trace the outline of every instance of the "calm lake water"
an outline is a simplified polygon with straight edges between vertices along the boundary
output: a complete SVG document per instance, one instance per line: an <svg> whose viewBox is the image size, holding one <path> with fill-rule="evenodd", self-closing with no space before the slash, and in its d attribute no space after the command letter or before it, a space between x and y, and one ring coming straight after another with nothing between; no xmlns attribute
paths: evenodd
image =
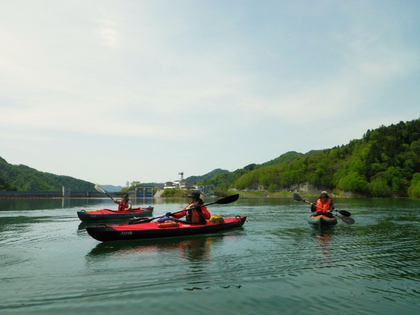
<svg viewBox="0 0 420 315"><path fill-rule="evenodd" d="M109 199L88 199L80 200L0 200L0 314L119 314L223 314L258 315L269 314L420 314L420 201L401 199L335 199L337 209L350 211L357 223L348 225L341 221L334 228L319 230L308 225L307 218L310 213L308 205L291 199L243 199L229 205L214 205L208 208L213 213L227 217L238 215L247 216L248 220L242 228L220 234L163 240L127 241L100 243L89 236L85 229L89 224L81 223L75 212L84 209L89 210L116 207ZM185 205L186 200L149 200L135 200L134 205L154 205L154 216L179 210Z"/></svg>

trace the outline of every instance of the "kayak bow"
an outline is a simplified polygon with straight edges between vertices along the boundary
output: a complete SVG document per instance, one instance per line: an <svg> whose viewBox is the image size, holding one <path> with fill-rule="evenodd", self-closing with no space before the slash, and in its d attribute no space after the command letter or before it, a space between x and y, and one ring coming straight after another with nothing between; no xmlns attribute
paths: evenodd
<svg viewBox="0 0 420 315"><path fill-rule="evenodd" d="M308 222L309 224L321 226L328 226L335 225L337 224L337 220L335 217L331 217L320 214L321 215L313 215L309 217Z"/></svg>

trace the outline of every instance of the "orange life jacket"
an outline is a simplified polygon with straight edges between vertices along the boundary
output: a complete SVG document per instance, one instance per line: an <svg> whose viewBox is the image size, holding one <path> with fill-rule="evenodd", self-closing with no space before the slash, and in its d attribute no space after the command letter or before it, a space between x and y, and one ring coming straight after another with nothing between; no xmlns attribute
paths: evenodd
<svg viewBox="0 0 420 315"><path fill-rule="evenodd" d="M195 209L189 210L189 208L192 208L201 205L194 204L190 204L185 207L181 210L187 210L183 212L178 214L173 215L176 219L185 215L186 217L186 221L205 223L207 219L209 219L211 215L205 206L201 206L199 209Z"/></svg>
<svg viewBox="0 0 420 315"><path fill-rule="evenodd" d="M322 199L318 199L316 203L316 214L326 214L330 213L331 207L333 203L332 199L328 198L326 203L322 203L321 200ZM320 209L321 208L323 209Z"/></svg>

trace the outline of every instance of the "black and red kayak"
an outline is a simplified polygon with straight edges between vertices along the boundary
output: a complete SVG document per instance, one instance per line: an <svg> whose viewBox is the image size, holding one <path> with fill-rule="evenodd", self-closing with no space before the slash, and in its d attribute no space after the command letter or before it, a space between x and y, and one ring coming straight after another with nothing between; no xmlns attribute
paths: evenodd
<svg viewBox="0 0 420 315"><path fill-rule="evenodd" d="M95 227L87 227L86 230L90 236L99 241L110 241L123 240L146 239L194 235L199 234L206 234L219 232L236 228L243 226L247 218L238 216L234 218L224 218L222 223L207 222L204 224L192 224L181 220L162 222L151 222L134 224L114 225L99 225Z"/></svg>
<svg viewBox="0 0 420 315"><path fill-rule="evenodd" d="M80 220L85 222L86 221L106 220L115 219L128 219L138 217L144 217L151 216L153 211L153 207L149 206L150 207L143 207L133 208L129 211L119 211L106 209L89 211L82 210L77 212L77 214Z"/></svg>

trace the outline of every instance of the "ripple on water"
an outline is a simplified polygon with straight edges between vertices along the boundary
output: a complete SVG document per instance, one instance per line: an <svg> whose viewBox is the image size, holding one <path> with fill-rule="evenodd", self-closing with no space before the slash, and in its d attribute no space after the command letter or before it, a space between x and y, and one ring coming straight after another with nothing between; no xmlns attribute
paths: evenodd
<svg viewBox="0 0 420 315"><path fill-rule="evenodd" d="M366 221L351 207L356 223L350 226L341 222L332 229L313 229L306 222L307 212L299 212L297 206L286 203L277 205L259 200L260 206L253 200L243 211L250 217L243 229L219 235L146 242L138 241L99 243L88 236L76 217L37 218L17 218L1 227L1 269L5 286L0 287L0 312L10 314L123 314L143 312L150 314L179 313L186 314L278 314L280 308L282 314L394 314L398 313L415 314L419 296L419 229L404 215L406 224L393 224L392 219L383 220L387 212L374 213L368 208ZM238 208L221 209L228 213Z"/></svg>

